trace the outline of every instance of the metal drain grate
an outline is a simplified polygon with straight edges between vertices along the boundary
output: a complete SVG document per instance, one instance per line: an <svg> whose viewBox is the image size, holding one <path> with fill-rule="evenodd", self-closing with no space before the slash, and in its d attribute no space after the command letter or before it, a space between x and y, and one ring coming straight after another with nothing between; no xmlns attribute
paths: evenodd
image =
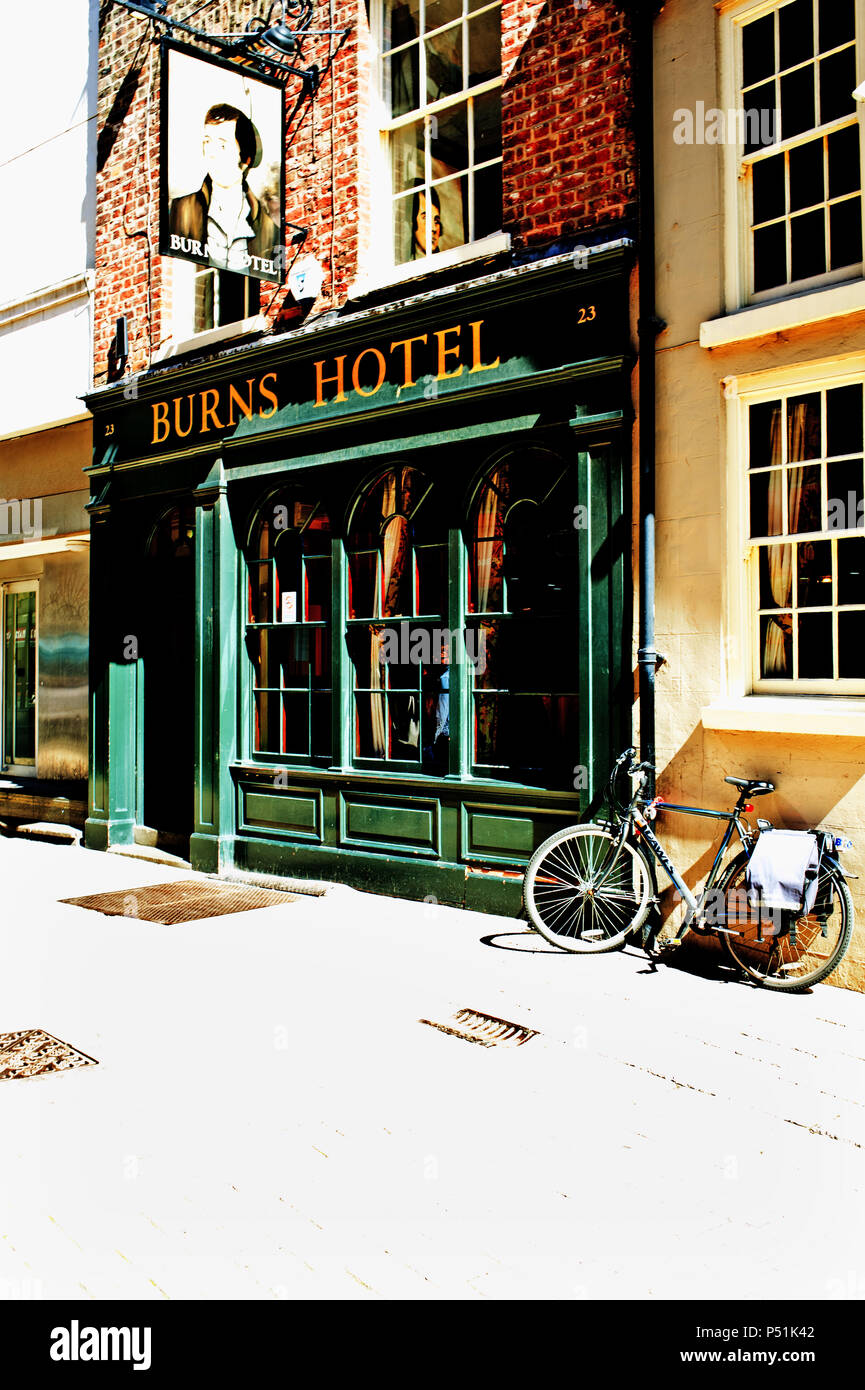
<svg viewBox="0 0 865 1390"><path fill-rule="evenodd" d="M470 1008L462 1008L451 1017L459 1027L422 1018L418 1021L445 1033L486 1047L501 1046L519 1046L538 1035L538 1031Z"/></svg>
<svg viewBox="0 0 865 1390"><path fill-rule="evenodd" d="M82 1066L98 1065L97 1060L83 1053L40 1029L30 1029L0 1035L0 1080L28 1078Z"/></svg>
<svg viewBox="0 0 865 1390"><path fill-rule="evenodd" d="M61 900L65 903L96 911L108 916L124 916L165 925L172 925L283 904L295 901L294 895L257 888L229 886L211 882L181 881Z"/></svg>

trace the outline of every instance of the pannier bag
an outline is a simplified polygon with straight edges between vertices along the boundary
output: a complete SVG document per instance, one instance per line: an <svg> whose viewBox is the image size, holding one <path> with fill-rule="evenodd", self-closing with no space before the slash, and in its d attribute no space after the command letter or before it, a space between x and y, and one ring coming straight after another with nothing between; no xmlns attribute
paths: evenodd
<svg viewBox="0 0 865 1390"><path fill-rule="evenodd" d="M748 865L746 887L749 904L758 909L789 911L799 915L810 913L815 903L820 865L824 845L822 832L772 829L761 833Z"/></svg>

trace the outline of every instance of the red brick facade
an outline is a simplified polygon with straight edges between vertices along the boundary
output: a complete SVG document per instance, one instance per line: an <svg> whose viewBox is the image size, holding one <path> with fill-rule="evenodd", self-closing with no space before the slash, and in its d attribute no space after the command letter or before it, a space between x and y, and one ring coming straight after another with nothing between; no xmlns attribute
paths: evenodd
<svg viewBox="0 0 865 1390"><path fill-rule="evenodd" d="M535 251L622 223L636 212L636 156L631 124L631 46L626 7L617 0L542 0L527 4L504 0L502 17L504 184L503 229L511 234L514 251ZM146 369L172 333L164 262L159 256L159 35L163 28L109 4L104 9L100 38L96 256L95 384L109 380L116 317L125 312L131 319L129 367L134 371ZM347 0L333 0L333 26L352 26L312 100L306 99L287 125L286 218L311 229L306 247L324 266L325 281L316 312L343 304L369 243L370 206L374 196L368 131L372 72L366 6ZM192 21L213 33L241 29L257 8L248 2L207 5ZM262 285L262 310L272 327L289 328L296 313L286 287ZM330 27L329 8L318 0L312 26ZM327 61L327 40L319 40L308 60ZM287 112L291 112L300 84L288 85ZM172 14L181 19L189 7L172 5Z"/></svg>

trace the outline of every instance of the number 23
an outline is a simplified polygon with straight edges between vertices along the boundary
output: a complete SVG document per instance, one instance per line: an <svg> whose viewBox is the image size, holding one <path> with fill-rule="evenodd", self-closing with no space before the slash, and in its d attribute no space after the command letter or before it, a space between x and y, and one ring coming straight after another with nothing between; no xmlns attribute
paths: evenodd
<svg viewBox="0 0 865 1390"><path fill-rule="evenodd" d="M593 304L589 306L583 306L578 309L578 324L584 324L593 321L597 316L596 308Z"/></svg>

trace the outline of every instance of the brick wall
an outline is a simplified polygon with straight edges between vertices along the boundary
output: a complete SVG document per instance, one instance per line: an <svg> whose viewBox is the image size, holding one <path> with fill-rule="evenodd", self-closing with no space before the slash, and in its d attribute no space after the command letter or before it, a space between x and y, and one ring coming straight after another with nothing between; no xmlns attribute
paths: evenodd
<svg viewBox="0 0 865 1390"><path fill-rule="evenodd" d="M554 0L531 3L503 0L504 229L512 233L514 249L542 251L544 246L615 224L632 215L635 204L635 158L630 126L630 46L623 5L614 0ZM131 317L130 370L145 370L171 333L170 274L158 253L159 161L159 28L105 0L101 23L99 69L96 271L95 383L111 380L115 321L122 312ZM323 66L321 85L313 101L305 100L287 123L286 218L312 229L304 250L318 256L326 277L317 313L344 302L369 238L372 153L366 132L371 95L370 35L365 5L357 0L333 0L332 25L352 29L329 68L326 38L308 50L307 59ZM210 31L240 30L258 9L250 2L207 5L193 20ZM297 313L286 288L262 283L261 303L269 323L278 329L289 328ZM329 5L318 0L312 26L330 28ZM297 81L288 82L287 113L291 112L300 89ZM180 19L192 9L174 1L171 13Z"/></svg>

